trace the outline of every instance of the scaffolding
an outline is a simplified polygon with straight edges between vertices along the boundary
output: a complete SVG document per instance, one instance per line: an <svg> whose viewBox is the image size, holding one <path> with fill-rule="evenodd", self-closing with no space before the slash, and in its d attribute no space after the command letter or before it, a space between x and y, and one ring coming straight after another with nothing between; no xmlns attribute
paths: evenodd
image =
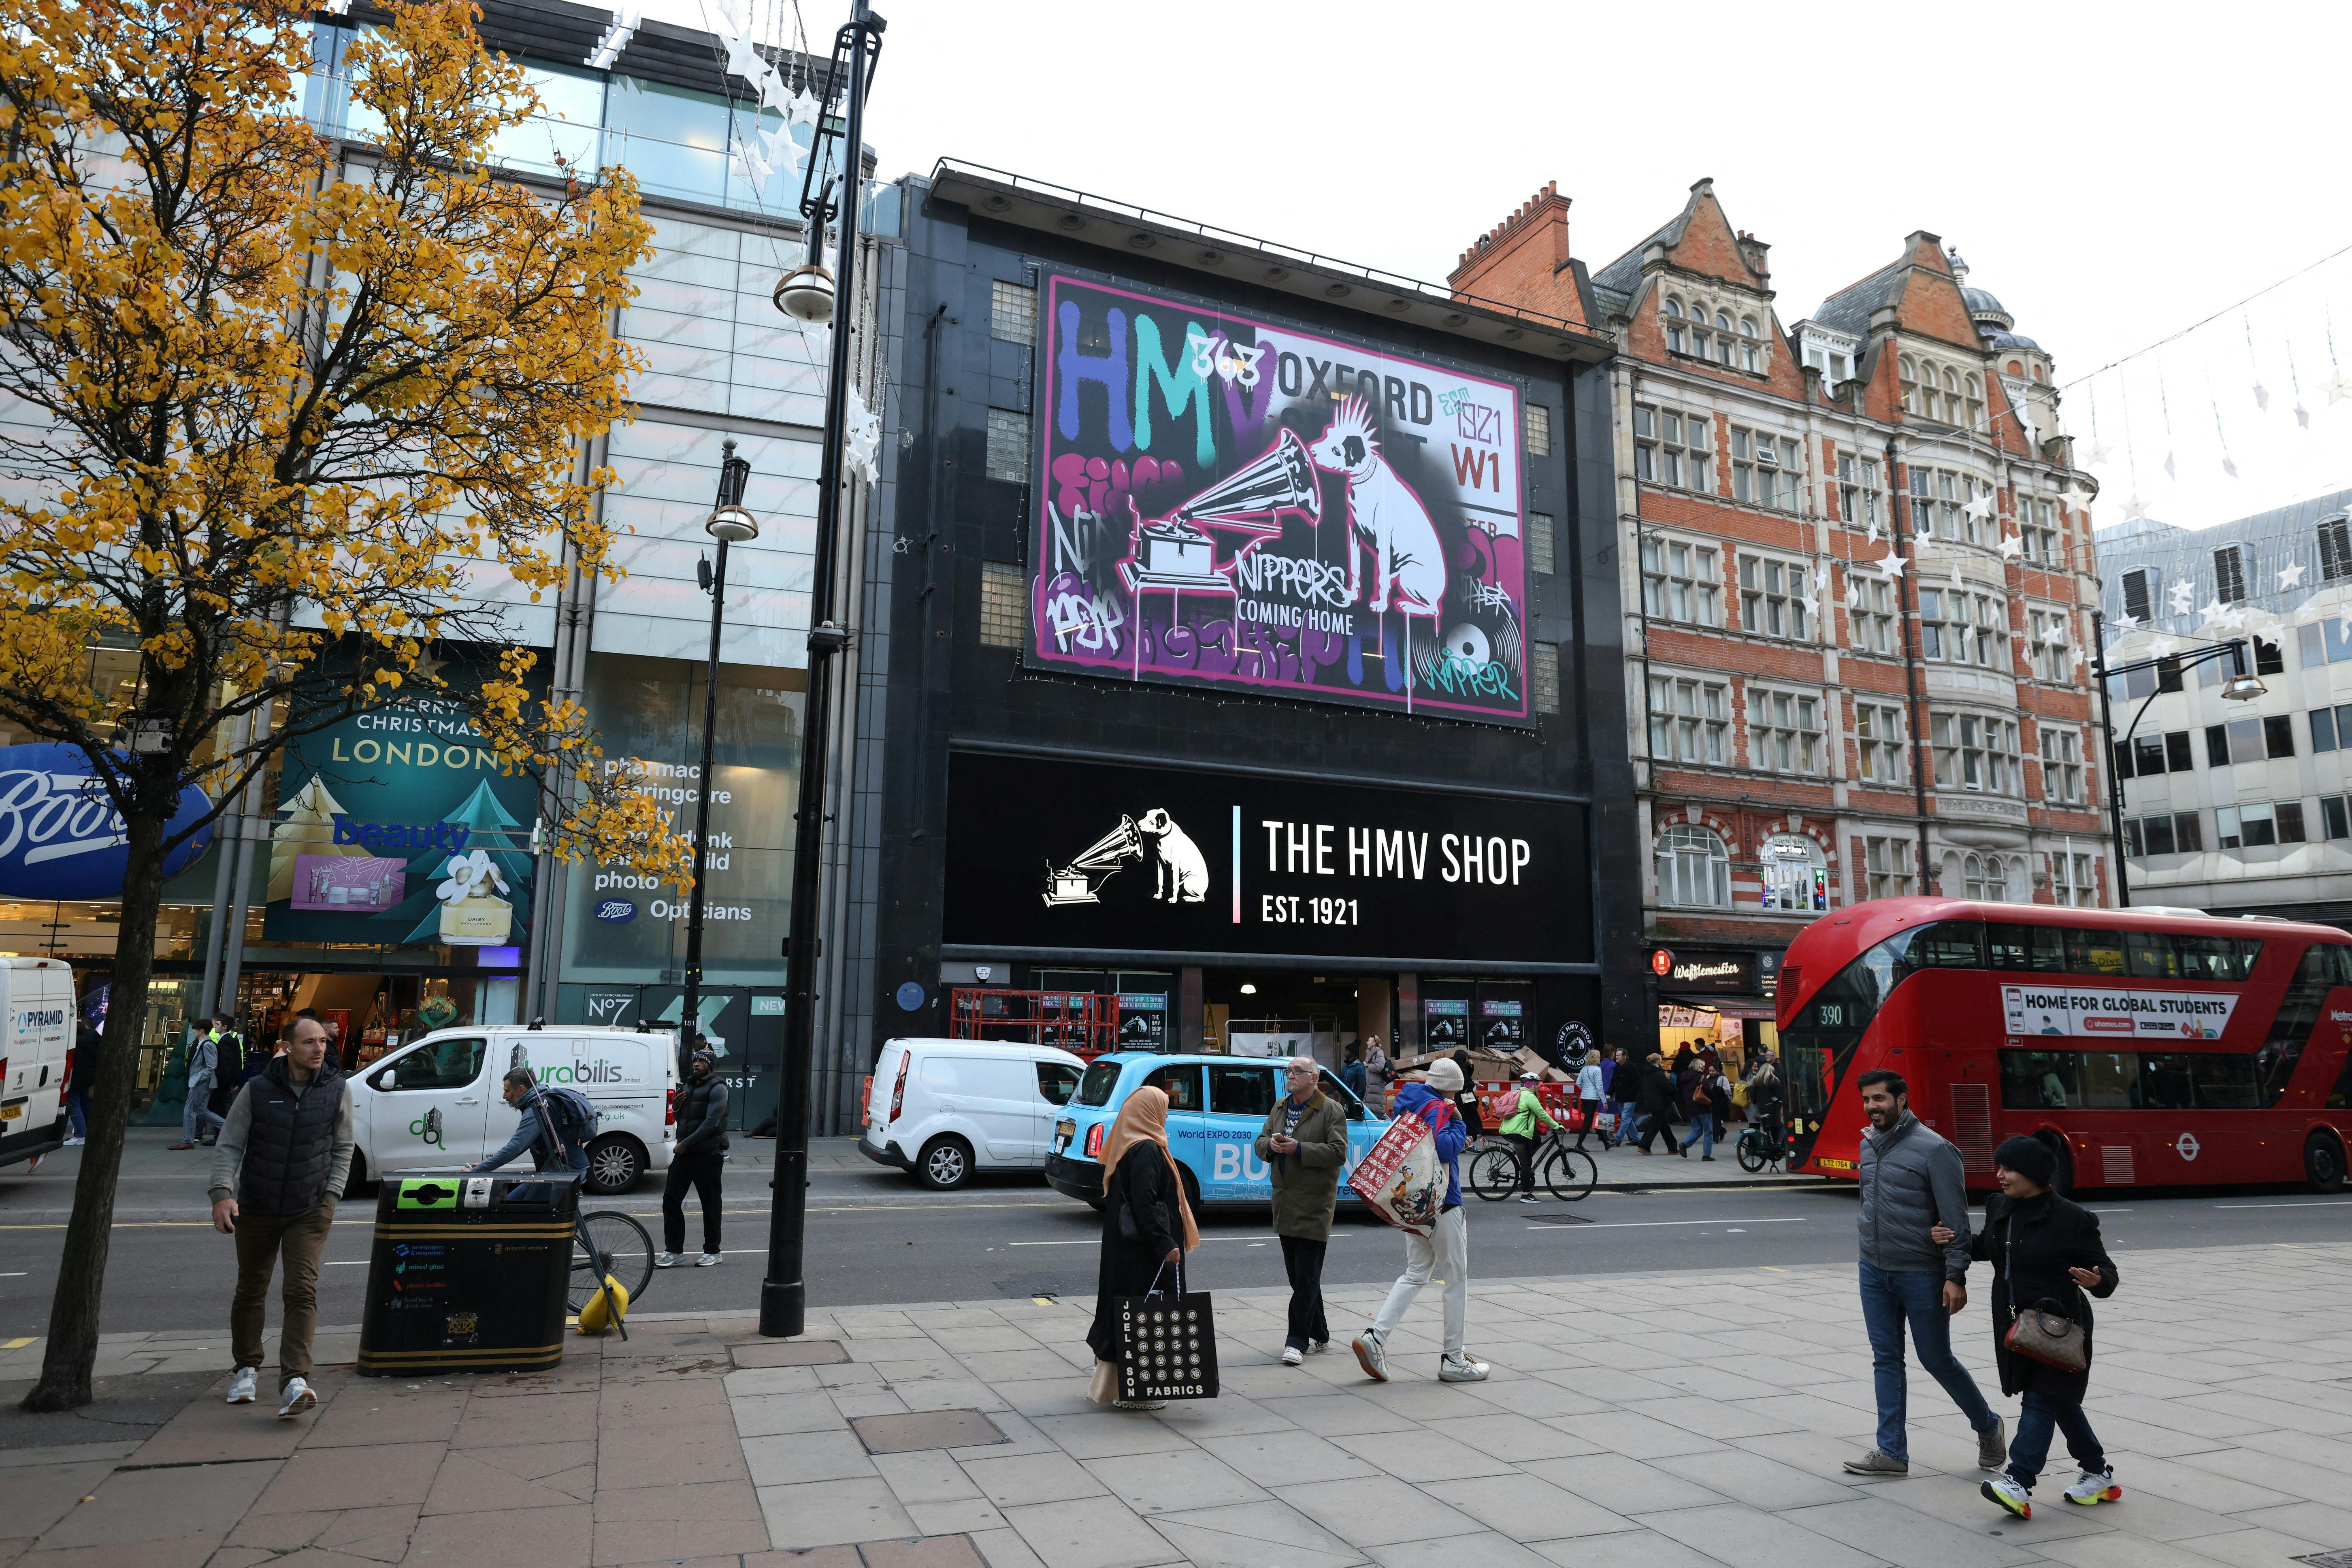
<svg viewBox="0 0 2352 1568"><path fill-rule="evenodd" d="M1119 1048L1120 1011L1117 995L1085 993L956 987L950 989L950 1036L956 1038L1022 1042L1059 1047L1089 1058Z"/></svg>

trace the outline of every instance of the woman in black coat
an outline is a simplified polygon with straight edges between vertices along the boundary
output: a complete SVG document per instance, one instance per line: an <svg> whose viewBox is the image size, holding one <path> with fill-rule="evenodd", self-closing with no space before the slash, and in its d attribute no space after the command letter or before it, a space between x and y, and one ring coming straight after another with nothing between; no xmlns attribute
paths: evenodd
<svg viewBox="0 0 2352 1568"><path fill-rule="evenodd" d="M1181 1292L1183 1252L1198 1246L1198 1234L1165 1136L1167 1095L1160 1089L1146 1087L1133 1091L1124 1102L1105 1142L1103 1162L1106 1199L1095 1317L1087 1341L1097 1360L1089 1397L1119 1409L1159 1408L1158 1404L1116 1398L1118 1337L1113 1302L1118 1298L1148 1295L1156 1286L1171 1296Z"/></svg>
<svg viewBox="0 0 2352 1568"><path fill-rule="evenodd" d="M1640 1152L1646 1156L1652 1152L1651 1143L1654 1137L1664 1134L1668 1153L1682 1153L1671 1128L1675 1114L1677 1095L1675 1078L1662 1066L1659 1055L1654 1051L1643 1065L1634 1098L1637 1112L1643 1120L1643 1131L1639 1143Z"/></svg>
<svg viewBox="0 0 2352 1568"><path fill-rule="evenodd" d="M1988 1199L1983 1224L1970 1242L1971 1256L1994 1265L1991 1310L2002 1392L2021 1395L2021 1411L2005 1472L1981 1484L1982 1495L2021 1518L2031 1518L2030 1492L2047 1457L2054 1430L2063 1430L2082 1474L2063 1493L2068 1501L2083 1505L2118 1500L2123 1494L2084 1411L2093 1337L2092 1298L2105 1299L2118 1287L2118 1271L2104 1247L2096 1215L2049 1190L2056 1173L2056 1154L2034 1138L2016 1137L2002 1142L1995 1155L2000 1193ZM2083 1329L2084 1367L2071 1372L2011 1351L2005 1339L2020 1314L2038 1310L2068 1317ZM1940 1245L1951 1236L1939 1225L1930 1232Z"/></svg>

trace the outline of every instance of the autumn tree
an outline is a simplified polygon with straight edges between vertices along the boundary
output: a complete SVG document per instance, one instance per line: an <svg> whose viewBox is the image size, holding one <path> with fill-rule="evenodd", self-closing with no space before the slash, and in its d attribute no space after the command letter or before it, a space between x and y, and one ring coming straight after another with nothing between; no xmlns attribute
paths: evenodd
<svg viewBox="0 0 2352 1568"><path fill-rule="evenodd" d="M289 741L367 709L429 705L467 712L506 764L567 785L549 824L558 850L678 879L689 858L649 800L605 779L579 707L528 694L530 656L467 583L477 572L505 574L537 599L575 573L617 575L594 499L611 477L583 462L587 442L622 417L635 356L612 330L650 235L629 176L614 169L530 186L485 167L495 139L539 109L518 67L482 48L469 3L402 4L346 51L352 100L373 132L338 144L302 118L308 10L282 0L0 0L0 722L81 750L129 848L111 1006L34 1410L88 1402L119 1164L144 1015L165 862L205 822L171 819L192 783L223 811ZM127 692L92 689L90 648L136 649L139 675ZM479 680L449 681L433 648L488 647Z"/></svg>

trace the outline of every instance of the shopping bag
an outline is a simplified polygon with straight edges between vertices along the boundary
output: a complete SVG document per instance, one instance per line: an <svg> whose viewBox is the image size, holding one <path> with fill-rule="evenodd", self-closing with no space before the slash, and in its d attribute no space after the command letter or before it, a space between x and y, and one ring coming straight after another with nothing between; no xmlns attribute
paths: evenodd
<svg viewBox="0 0 2352 1568"><path fill-rule="evenodd" d="M1213 1299L1208 1293L1184 1293L1181 1268L1177 1268L1174 1292L1163 1292L1157 1288L1169 1270L1165 1265L1150 1293L1112 1299L1118 1342L1117 1368L1118 1399L1142 1402L1216 1398L1219 1391Z"/></svg>
<svg viewBox="0 0 2352 1568"><path fill-rule="evenodd" d="M1615 1112L1604 1110L1596 1113L1593 1120L1594 1130L1604 1132L1613 1132L1617 1126L1619 1118Z"/></svg>
<svg viewBox="0 0 2352 1568"><path fill-rule="evenodd" d="M1400 1114L1354 1169L1349 1184L1384 1221L1423 1237L1433 1234L1448 1187L1446 1168L1436 1153L1433 1126L1411 1112Z"/></svg>

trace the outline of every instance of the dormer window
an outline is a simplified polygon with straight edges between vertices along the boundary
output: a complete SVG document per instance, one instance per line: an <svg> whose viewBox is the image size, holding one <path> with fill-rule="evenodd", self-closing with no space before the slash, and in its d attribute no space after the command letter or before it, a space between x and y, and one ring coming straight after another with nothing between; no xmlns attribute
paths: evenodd
<svg viewBox="0 0 2352 1568"><path fill-rule="evenodd" d="M1670 297L1664 300L1665 331L1666 346L1671 353L1687 353L1687 334L1684 324L1684 309L1679 300Z"/></svg>

